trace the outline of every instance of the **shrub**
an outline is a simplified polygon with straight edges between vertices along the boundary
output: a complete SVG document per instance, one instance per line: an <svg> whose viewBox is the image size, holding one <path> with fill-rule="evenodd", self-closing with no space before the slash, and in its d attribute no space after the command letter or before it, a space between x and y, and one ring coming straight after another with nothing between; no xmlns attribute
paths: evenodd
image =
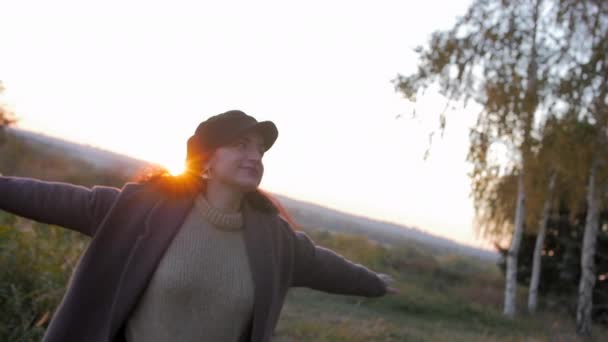
<svg viewBox="0 0 608 342"><path fill-rule="evenodd" d="M64 293L69 275L85 245L85 239L77 233L72 232L59 227L34 224L34 227L0 226L0 259L3 263L0 272L0 341L40 341L52 314Z"/></svg>
<svg viewBox="0 0 608 342"><path fill-rule="evenodd" d="M320 232L316 233L310 233L311 237L317 244L335 251L340 254L349 259L377 271L384 268L387 253L387 249L379 244L368 239L366 237L341 233L337 234L333 234L326 232Z"/></svg>

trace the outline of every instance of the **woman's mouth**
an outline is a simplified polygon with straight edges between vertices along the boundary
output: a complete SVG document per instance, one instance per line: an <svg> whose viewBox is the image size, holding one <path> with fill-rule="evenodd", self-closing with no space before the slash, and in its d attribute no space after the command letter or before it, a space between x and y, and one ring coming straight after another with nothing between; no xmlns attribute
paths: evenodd
<svg viewBox="0 0 608 342"><path fill-rule="evenodd" d="M253 176L259 176L260 171L257 168L253 167L240 167L241 169L245 171L249 174Z"/></svg>

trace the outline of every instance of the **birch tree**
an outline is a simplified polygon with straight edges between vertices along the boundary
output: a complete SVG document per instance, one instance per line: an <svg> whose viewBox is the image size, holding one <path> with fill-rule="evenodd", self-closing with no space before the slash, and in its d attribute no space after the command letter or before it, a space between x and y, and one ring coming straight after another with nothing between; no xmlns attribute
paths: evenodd
<svg viewBox="0 0 608 342"><path fill-rule="evenodd" d="M545 246L544 242L546 237L547 225L552 208L555 195L560 194L560 198L564 198L564 193L568 193L567 206L576 212L583 197L584 192L579 191L585 187L580 177L586 170L580 166L587 164L589 152L591 148L589 141L585 136L587 126L571 118L559 118L555 116L551 116L544 122L538 151L535 155L536 170L529 175L533 180L534 201L530 206L533 211L527 221L531 227L537 225L535 246L532 256L532 263L528 297L528 311L532 313L536 311L538 302L538 290L541 278L542 256Z"/></svg>
<svg viewBox="0 0 608 342"><path fill-rule="evenodd" d="M531 257L530 265L524 267L531 269L529 285L528 308L530 312L535 312L538 301L538 290L541 280L542 256L546 254L545 239L550 212L558 210L552 206L556 196L575 212L582 209L579 204L584 197L584 183L582 175L586 172L586 168L581 166L588 164L591 147L588 137L589 126L576 121L561 119L550 115L542 126L539 139L533 141L532 152L524 185L528 190L527 213L525 220L526 233L536 236L535 247ZM484 214L479 218L480 227L484 227L485 237L499 240L511 231L507 227L513 223L513 213L516 203L518 175L511 171L493 179L488 179L489 186L482 192L476 202L479 212Z"/></svg>
<svg viewBox="0 0 608 342"><path fill-rule="evenodd" d="M584 247L586 254L581 261L585 270L580 284L578 323L580 334L590 332L590 297L594 276L590 267L594 250L594 214L600 203L597 199L598 173L606 166L598 147L606 145L606 93L604 89L608 86L607 54L608 44L606 37L608 23L607 2L598 0L540 0L526 1L476 0L451 30L434 32L427 47L418 49L420 63L417 72L406 76L399 75L395 80L396 89L413 102L421 91L433 84L437 84L442 94L451 101L476 101L482 108L477 124L470 134L471 146L468 158L473 164L472 189L477 215L487 215L480 203L493 203L508 207L490 195L501 175L516 174L517 193L513 219L501 218L493 228L502 233L510 230L511 236L506 268L504 314L512 318L516 311L515 305L518 251L526 215L526 175L530 166L535 131L540 118L548 113L557 113L561 116L573 116L578 120L585 120L597 127L596 154L595 161L589 165L587 194L589 221ZM509 152L508 165L492 165L490 156L495 144L504 144ZM439 115L442 130L445 125L445 113Z"/></svg>
<svg viewBox="0 0 608 342"><path fill-rule="evenodd" d="M592 325L592 295L597 275L595 271L595 258L599 219L600 201L605 183L608 123L608 4L604 1L591 1L561 0L567 11L560 12L560 19L567 23L566 40L572 44L568 47L571 52L563 57L570 65L567 75L562 79L559 89L567 114L590 123L594 126L593 139L593 153L588 171L587 199L587 210L581 257L581 275L579 286L576 320L577 334L585 336L591 335Z"/></svg>
<svg viewBox="0 0 608 342"><path fill-rule="evenodd" d="M552 201L557 173L552 172L547 191L547 196L544 202L541 218L539 221L539 228L537 234L533 256L533 262L531 280L529 288L528 307L529 312L535 312L537 307L538 297L538 287L540 282L541 260L541 256L544 246L544 242L546 234L546 228Z"/></svg>
<svg viewBox="0 0 608 342"><path fill-rule="evenodd" d="M465 14L451 30L434 32L427 48L419 48L420 64L417 72L408 76L399 75L396 80L396 88L411 100L415 100L418 92L433 83L439 85L440 91L447 99L468 102L471 98L482 106L476 126L471 133L471 148L468 159L473 163L472 181L474 197L480 198L491 186L497 175L501 173L500 167L489 163L488 156L494 143L506 144L512 153L510 169L517 174L517 197L511 241L507 261L505 289L504 314L512 318L516 311L516 298L517 256L524 225L526 192L525 186L526 164L530 156L532 135L535 119L548 83L550 51L552 37L547 34L549 24L540 14L552 9L546 9L542 0L522 1L479 0L474 2ZM445 122L444 114L440 114L441 122Z"/></svg>

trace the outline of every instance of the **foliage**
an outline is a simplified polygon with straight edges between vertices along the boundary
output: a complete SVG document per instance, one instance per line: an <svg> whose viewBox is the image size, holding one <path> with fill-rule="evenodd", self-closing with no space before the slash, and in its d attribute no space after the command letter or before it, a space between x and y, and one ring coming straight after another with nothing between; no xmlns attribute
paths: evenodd
<svg viewBox="0 0 608 342"><path fill-rule="evenodd" d="M543 205L547 195L547 188L551 174L556 173L558 182L554 191L557 195L573 213L583 208L589 167L591 163L592 152L595 148L592 140L594 127L590 124L567 118L550 117L543 124L540 130L540 137L533 140L533 148L525 177L527 194L526 199L526 212L525 227L526 231L533 233L537 230ZM513 216L517 195L517 174L506 173L501 176L493 176L486 188L483 195L483 201L479 203L477 216L486 237L492 237L496 239L507 237L513 224Z"/></svg>
<svg viewBox="0 0 608 342"><path fill-rule="evenodd" d="M88 239L78 234L59 227L41 224L0 211L0 341L39 341L55 309L64 293L69 276ZM22 140L8 133L6 143L0 147L0 171L4 174L16 174L20 176L67 182L88 186L100 184L119 186L125 182L119 172L115 173L99 170L84 162L61 154L56 151L38 143Z"/></svg>
<svg viewBox="0 0 608 342"><path fill-rule="evenodd" d="M326 232L320 232L322 233L311 234L316 243L332 250L339 250L347 259L354 260L362 264L372 268L378 268L382 266L388 255L386 248L383 247L376 243L373 243L365 237L356 235L342 234L337 235Z"/></svg>
<svg viewBox="0 0 608 342"><path fill-rule="evenodd" d="M0 227L0 259L2 263L0 270L0 315L2 319L0 323L0 341L39 341L49 320L51 315L64 293L69 275L85 245L85 240L77 234L59 227L27 227L23 225L12 226L4 225Z"/></svg>
<svg viewBox="0 0 608 342"><path fill-rule="evenodd" d="M592 149L608 145L591 141L592 145L576 134L565 141L562 135L551 142L540 139L543 128L555 130L551 123L541 124L558 117L560 124L576 125L578 121L592 126L592 136L605 135L607 121L608 69L608 6L603 2L588 0L552 0L522 1L478 0L473 3L451 30L434 32L427 46L417 48L420 63L417 72L409 75L399 75L394 81L396 89L413 102L424 89L434 84L439 85L440 92L450 101L475 101L481 105L477 123L471 132L468 159L474 166L471 175L473 200L479 220L478 229L482 235L501 239L508 235L513 224L514 202L500 200L498 194L511 197L513 180L501 176L518 174L526 161L526 170L533 167L536 180L541 176L547 178L559 155L563 150L579 144ZM503 146L507 152L507 161L497 161L492 158L498 146ZM570 172L569 168L588 168L588 163L561 163L561 171ZM538 160L538 148L543 145L546 158ZM542 203L542 195L533 192L534 204ZM440 128L445 128L445 113L440 113ZM532 216L528 216L528 223L537 219ZM528 210L537 215L540 210ZM550 147L555 151L549 154Z"/></svg>

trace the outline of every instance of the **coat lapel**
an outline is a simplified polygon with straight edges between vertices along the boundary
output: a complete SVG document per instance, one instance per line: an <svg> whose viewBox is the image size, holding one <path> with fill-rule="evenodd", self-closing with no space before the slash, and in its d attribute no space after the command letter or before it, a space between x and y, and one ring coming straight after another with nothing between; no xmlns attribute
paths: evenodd
<svg viewBox="0 0 608 342"><path fill-rule="evenodd" d="M126 321L130 313L143 293L164 253L170 244L194 203L193 197L189 196L183 198L159 199L145 220L143 231L136 239L122 274L113 306L112 319L110 325L110 331L112 335L116 334L121 327Z"/></svg>
<svg viewBox="0 0 608 342"><path fill-rule="evenodd" d="M272 254L271 242L269 240L271 235L267 233L269 228L263 219L263 214L256 212L246 204L244 212L244 231L245 243L254 284L254 291L255 297L253 315L253 324L251 334L251 341L263 341L268 333L266 325L267 324L273 297L277 285L275 280L276 276L273 271L275 265L275 261Z"/></svg>
<svg viewBox="0 0 608 342"><path fill-rule="evenodd" d="M163 255L194 204L194 196L189 196L184 198L162 199L157 202L145 220L143 231L136 239L120 280L118 289L113 305L112 316L109 329L112 336L116 335L121 327L128 320L128 316L143 293ZM261 341L266 339L268 332L267 325L274 294L278 285L276 274L272 271L276 266L267 222L262 215L245 203L244 210L244 235L246 250L254 284L254 303L251 335L251 341Z"/></svg>

